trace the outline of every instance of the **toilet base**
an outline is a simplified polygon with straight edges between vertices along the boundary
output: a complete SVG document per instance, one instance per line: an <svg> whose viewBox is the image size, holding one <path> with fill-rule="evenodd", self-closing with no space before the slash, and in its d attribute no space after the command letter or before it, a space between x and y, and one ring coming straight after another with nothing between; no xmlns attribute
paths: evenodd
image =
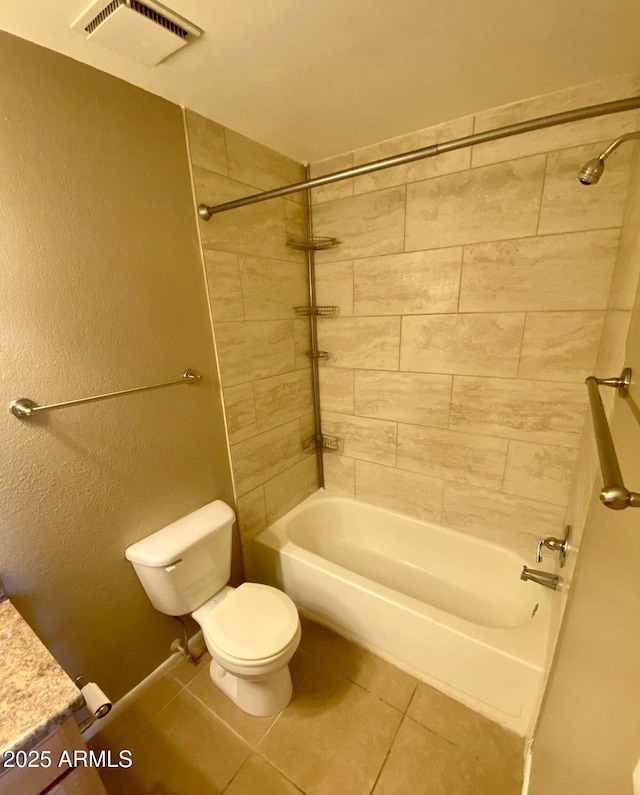
<svg viewBox="0 0 640 795"><path fill-rule="evenodd" d="M276 714L283 710L291 700L292 692L292 682L288 664L277 671L257 680L240 678L224 670L216 661L212 660L210 666L210 673L213 683L241 709L251 715L259 717L264 717Z"/></svg>

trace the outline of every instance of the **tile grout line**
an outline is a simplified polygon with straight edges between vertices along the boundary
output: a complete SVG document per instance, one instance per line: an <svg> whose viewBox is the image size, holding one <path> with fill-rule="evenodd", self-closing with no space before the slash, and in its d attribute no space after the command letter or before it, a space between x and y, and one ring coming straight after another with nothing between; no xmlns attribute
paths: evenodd
<svg viewBox="0 0 640 795"><path fill-rule="evenodd" d="M458 289L456 314L461 314L460 307L462 296L462 289L463 279L465 260L465 255L467 248L466 244L461 246L460 264L460 268L458 282Z"/></svg>
<svg viewBox="0 0 640 795"><path fill-rule="evenodd" d="M200 704L222 725L232 733L245 745L251 750L255 748L236 730L220 716L202 699L187 687L189 694Z"/></svg>
<svg viewBox="0 0 640 795"><path fill-rule="evenodd" d="M409 709L414 698L417 692L420 682L420 680L416 678L416 682L403 714L407 717Z"/></svg>
<svg viewBox="0 0 640 795"><path fill-rule="evenodd" d="M508 465L512 439L507 439L507 447L505 453L504 465L502 477L501 488L501 493L509 494L509 492L505 492L505 485L507 470ZM515 496L522 496L520 495L512 495Z"/></svg>
<svg viewBox="0 0 640 795"><path fill-rule="evenodd" d="M369 795L373 795L373 794L388 760L397 737L402 726L407 716L404 713L401 719L390 743L372 787L369 791Z"/></svg>
<svg viewBox="0 0 640 795"><path fill-rule="evenodd" d="M251 753L242 763L238 769L233 775L220 794L223 795L227 792L229 788L232 784L234 780L238 777L242 769L244 768L251 756Z"/></svg>
<svg viewBox="0 0 640 795"><path fill-rule="evenodd" d="M335 636L329 642L328 646L335 644L336 640L342 640L359 648L369 655L401 672L415 681L410 698L404 710L398 708L382 697L361 683L352 679L347 675L342 673L338 670L336 675L346 680L398 712L404 715L408 709L414 694L416 692L419 682L417 678L380 657L374 653L345 637L340 635L332 630L325 628ZM301 650L302 655L306 657L312 657L306 652ZM311 673L310 670L302 681L304 682Z"/></svg>
<svg viewBox="0 0 640 795"><path fill-rule="evenodd" d="M541 188L539 196L538 209L538 216L536 226L536 236L539 235L542 216L542 211L544 194L547 178L547 174L549 166L549 154L548 151L545 156L543 175Z"/></svg>
<svg viewBox="0 0 640 795"><path fill-rule="evenodd" d="M516 379L520 377L520 374L522 366L522 358L524 347L524 343L526 331L528 317L528 313L524 312L520 342L518 352L517 364L515 376Z"/></svg>
<svg viewBox="0 0 640 795"><path fill-rule="evenodd" d="M277 716L273 723L269 726L265 732L255 745L253 748L256 751L258 751L258 747L265 739L270 733L275 725L278 723L286 708L286 706Z"/></svg>
<svg viewBox="0 0 640 795"><path fill-rule="evenodd" d="M242 311L243 317L237 321L231 321L234 322L246 322L250 321L247 317L245 298L245 288L243 276L243 267L241 263L241 259L244 255L236 253L235 256L236 257L237 273L240 286L240 294L242 305Z"/></svg>
<svg viewBox="0 0 640 795"><path fill-rule="evenodd" d="M388 257L395 257L425 251L438 251L465 246L477 246L512 242L522 240L533 240L541 238L566 236L567 235L581 235L599 232L621 230L621 223L599 227L591 227L584 229L568 229L545 232L541 234L522 235L475 240L453 243L445 245L391 252L384 254L375 254L356 256L352 254L344 258L325 260L329 264L335 264L352 260L359 260L378 259ZM291 264L291 260L285 260L275 257L248 251L229 251L211 246L203 242L202 249L224 253L252 257L258 259L266 259L285 264Z"/></svg>
<svg viewBox="0 0 640 795"><path fill-rule="evenodd" d="M186 691L193 695L188 689L188 685L183 685L179 691L154 715L145 723L150 724L156 720L174 701Z"/></svg>
<svg viewBox="0 0 640 795"><path fill-rule="evenodd" d="M474 751L465 745L451 739L447 736L434 728L428 725L417 717L413 717L409 715L407 710L405 717L414 722L421 727L437 737L463 752L463 753L488 767L493 767ZM508 734L516 736L514 732L504 727L471 708L464 705L460 702L455 702L459 705L463 706L477 717L478 716L490 722L494 728L497 728ZM450 700L456 701L453 697L440 693ZM427 688L435 689L430 685L424 683ZM498 771L503 769L499 768L493 768Z"/></svg>
<svg viewBox="0 0 640 795"><path fill-rule="evenodd" d="M345 260L351 263L350 271L351 271L352 292L351 295L351 317L355 317L356 295L356 281L355 266L355 262L352 258L352 260Z"/></svg>
<svg viewBox="0 0 640 795"><path fill-rule="evenodd" d="M230 175L229 161L227 141L227 129L224 125L220 125L222 126L224 146L225 156L225 164L227 172L224 176L235 181ZM247 187L252 187L254 186L247 185Z"/></svg>
<svg viewBox="0 0 640 795"><path fill-rule="evenodd" d="M408 189L409 183L405 182L406 183L402 183L404 190L404 213L403 236L403 245L402 249L403 253L407 253L407 226L408 204Z"/></svg>
<svg viewBox="0 0 640 795"><path fill-rule="evenodd" d="M571 445L565 445L552 442L524 439L516 437L492 434L475 430L470 431L463 428L453 427L429 425L403 420L388 419L376 417L371 417L367 415L345 414L344 412L332 411L326 410L325 414L339 415L345 418L344 422L349 422L350 419L363 419L384 424L389 424L393 423L397 425L409 426L413 428L422 428L428 431L437 431L444 432L451 431L452 434L456 434L494 440L499 439L512 439L520 442L538 446L553 447L564 449L576 449ZM560 384L564 382L552 382L555 384ZM580 433L573 434L580 437ZM575 384L564 384L567 385L577 385ZM537 431L531 431L532 434Z"/></svg>
<svg viewBox="0 0 640 795"><path fill-rule="evenodd" d="M304 790L297 784L281 769L276 762L269 759L257 745L253 750L256 753L269 765L273 768L287 781L293 785L298 791L304 795L306 795L306 791Z"/></svg>

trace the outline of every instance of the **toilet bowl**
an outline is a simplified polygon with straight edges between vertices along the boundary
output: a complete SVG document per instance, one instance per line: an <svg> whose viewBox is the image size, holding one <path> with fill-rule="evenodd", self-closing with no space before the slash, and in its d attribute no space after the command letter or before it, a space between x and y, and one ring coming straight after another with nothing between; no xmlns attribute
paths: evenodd
<svg viewBox="0 0 640 795"><path fill-rule="evenodd" d="M298 646L301 634L299 617L295 605L287 595L273 587L255 583L244 583L235 589L227 585L230 576L232 527L236 517L233 510L222 501L216 500L128 547L126 554L154 607L165 614L176 616L191 614L200 626L212 660L210 671L213 682L244 711L257 716L273 715L285 708L292 695L292 684L288 664Z"/></svg>
<svg viewBox="0 0 640 795"><path fill-rule="evenodd" d="M270 586L254 583L244 583L236 589L226 587L191 614L201 627L207 648L213 658L210 668L212 681L243 710L255 716L266 716L278 713L289 703L292 693L292 685L288 664L299 644L301 635L300 621L296 607L287 595Z"/></svg>

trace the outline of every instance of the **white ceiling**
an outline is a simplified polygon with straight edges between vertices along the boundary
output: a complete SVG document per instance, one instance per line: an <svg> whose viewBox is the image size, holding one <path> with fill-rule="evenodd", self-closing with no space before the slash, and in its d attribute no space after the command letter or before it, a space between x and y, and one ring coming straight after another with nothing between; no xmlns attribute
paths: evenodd
<svg viewBox="0 0 640 795"><path fill-rule="evenodd" d="M640 2L633 0L166 0L165 4L203 29L205 35L154 68L146 68L102 49L69 29L69 24L88 4L88 0L0 0L0 28L86 63L200 113L300 161L315 160L501 104L640 69Z"/></svg>

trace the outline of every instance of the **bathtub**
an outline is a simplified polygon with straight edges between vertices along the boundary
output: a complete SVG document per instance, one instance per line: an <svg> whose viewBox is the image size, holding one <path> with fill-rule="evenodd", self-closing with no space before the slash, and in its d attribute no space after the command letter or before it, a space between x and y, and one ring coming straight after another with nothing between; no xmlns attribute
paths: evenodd
<svg viewBox="0 0 640 795"><path fill-rule="evenodd" d="M526 561L514 552L466 534L325 491L320 489L260 534L245 548L248 579L279 587L291 597L303 613L522 736L531 735L544 682L554 593L533 583L521 582L519 575Z"/></svg>

